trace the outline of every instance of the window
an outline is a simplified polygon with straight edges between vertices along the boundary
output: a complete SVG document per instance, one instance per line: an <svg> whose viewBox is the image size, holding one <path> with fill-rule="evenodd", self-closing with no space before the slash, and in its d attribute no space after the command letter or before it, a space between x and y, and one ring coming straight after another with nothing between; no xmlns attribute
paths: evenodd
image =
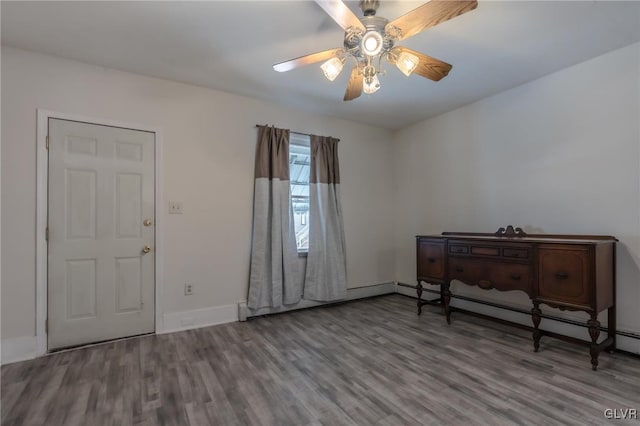
<svg viewBox="0 0 640 426"><path fill-rule="evenodd" d="M289 153L291 194L297 249L299 253L306 253L308 250L309 227L309 186L310 164L310 137L306 135L291 133L290 138L290 148Z"/></svg>

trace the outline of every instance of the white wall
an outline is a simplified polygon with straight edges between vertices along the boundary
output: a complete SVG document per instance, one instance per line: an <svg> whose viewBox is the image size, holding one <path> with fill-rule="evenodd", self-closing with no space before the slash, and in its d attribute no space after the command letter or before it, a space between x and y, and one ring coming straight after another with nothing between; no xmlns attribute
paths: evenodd
<svg viewBox="0 0 640 426"><path fill-rule="evenodd" d="M617 286L618 329L640 332L640 124L640 44L635 44L417 124L397 133L394 164L395 178L395 204L396 278L401 282L415 284L415 235L453 231L495 232L500 226L513 224L531 232L601 234L618 236ZM531 308L527 296L518 292L484 291L454 282L452 292ZM567 314L583 319L582 314Z"/></svg>
<svg viewBox="0 0 640 426"><path fill-rule="evenodd" d="M183 201L184 215L167 215L166 206L157 214L163 214L165 255L164 264L164 309L167 313L230 305L246 300L251 235L254 157L257 132L255 124L271 124L301 132L335 136L342 140L340 147L343 203L348 256L347 272L349 288L393 281L394 267L392 221L392 173L389 164L392 154L391 134L385 130L328 117L317 116L222 92L88 65L2 46L2 58L2 339L32 337L35 332L35 208L36 200L36 109L41 108L105 119L148 124L161 128L164 136L164 185L161 189L166 200ZM183 286L185 282L195 283L195 295L184 297Z"/></svg>

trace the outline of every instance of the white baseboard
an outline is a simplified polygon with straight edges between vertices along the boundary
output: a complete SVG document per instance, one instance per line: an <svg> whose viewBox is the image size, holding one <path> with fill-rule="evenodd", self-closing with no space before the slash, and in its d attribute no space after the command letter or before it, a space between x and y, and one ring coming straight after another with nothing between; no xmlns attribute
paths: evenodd
<svg viewBox="0 0 640 426"><path fill-rule="evenodd" d="M156 334L162 334L209 326L238 321L238 309L236 304L233 304L180 312L166 313L163 316L163 330Z"/></svg>
<svg viewBox="0 0 640 426"><path fill-rule="evenodd" d="M630 337L622 335L617 335L616 340L616 348L640 355L640 339Z"/></svg>
<svg viewBox="0 0 640 426"><path fill-rule="evenodd" d="M531 316L530 315L485 305L470 301L455 299L451 299L451 306L455 307L524 325L532 326ZM588 332L586 328L558 321L551 319L543 318L540 327L541 329L568 336L583 340L589 340ZM627 351L633 353L640 354L640 340L625 336L616 335L616 347L621 350ZM415 289L401 286L397 286L397 293L413 297L417 297ZM423 299L437 298L437 294L425 293ZM606 336L606 332L602 332L600 336Z"/></svg>
<svg viewBox="0 0 640 426"><path fill-rule="evenodd" d="M333 302L321 302L306 300L302 300L294 305L289 305L276 308L267 307L254 310L248 308L246 300L238 304L239 321L246 321L247 318L251 317L284 312L318 306ZM347 301L386 294L396 293L396 284L394 282L380 284L347 289L347 297L337 302Z"/></svg>
<svg viewBox="0 0 640 426"><path fill-rule="evenodd" d="M3 365L35 358L38 356L37 340L36 336L28 336L24 337L12 338L6 339L2 339L0 343L1 347L1 364Z"/></svg>

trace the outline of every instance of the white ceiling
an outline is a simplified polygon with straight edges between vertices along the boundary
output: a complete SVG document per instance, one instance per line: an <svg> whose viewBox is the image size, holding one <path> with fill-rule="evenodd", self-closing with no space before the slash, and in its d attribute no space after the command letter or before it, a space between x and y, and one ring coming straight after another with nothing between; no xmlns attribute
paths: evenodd
<svg viewBox="0 0 640 426"><path fill-rule="evenodd" d="M426 31L401 44L450 63L454 66L449 76L437 83L417 76L406 77L390 66L378 93L348 102L342 100L348 76L344 71L333 84L324 78L318 64L278 74L270 68L274 63L342 45L343 31L313 1L116 2L1 2L1 32L3 44L127 71L190 83L387 128L395 129L450 110L640 40L640 2L516 1L481 1L477 9ZM377 14L392 20L424 2L382 0ZM360 16L356 0L347 4Z"/></svg>

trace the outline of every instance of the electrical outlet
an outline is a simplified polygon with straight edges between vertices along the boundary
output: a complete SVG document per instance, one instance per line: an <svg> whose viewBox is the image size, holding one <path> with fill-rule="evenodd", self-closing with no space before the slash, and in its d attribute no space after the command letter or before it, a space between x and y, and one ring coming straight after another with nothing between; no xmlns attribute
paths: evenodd
<svg viewBox="0 0 640 426"><path fill-rule="evenodd" d="M185 296L194 294L193 293L193 284L189 283L186 283L184 288L184 292Z"/></svg>
<svg viewBox="0 0 640 426"><path fill-rule="evenodd" d="M169 208L168 213L171 214L181 214L183 213L183 209L182 202L178 201L169 201Z"/></svg>

